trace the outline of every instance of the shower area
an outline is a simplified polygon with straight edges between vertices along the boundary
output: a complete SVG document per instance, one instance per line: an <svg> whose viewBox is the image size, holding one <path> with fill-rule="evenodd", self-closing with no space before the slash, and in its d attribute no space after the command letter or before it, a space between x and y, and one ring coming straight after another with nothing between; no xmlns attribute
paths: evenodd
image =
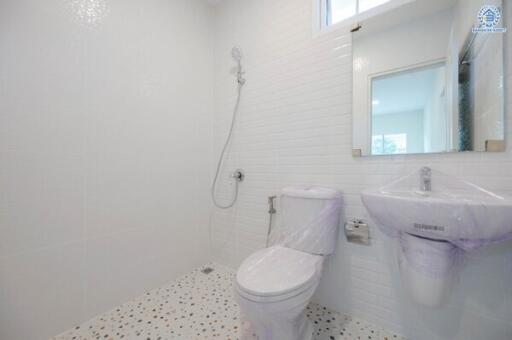
<svg viewBox="0 0 512 340"><path fill-rule="evenodd" d="M208 235L211 175L213 170L213 36L211 28L211 7L204 1L48 0L7 0L0 3L0 223L0 340L35 340L46 339L164 284L210 261ZM233 66L229 48L226 52L226 65Z"/></svg>

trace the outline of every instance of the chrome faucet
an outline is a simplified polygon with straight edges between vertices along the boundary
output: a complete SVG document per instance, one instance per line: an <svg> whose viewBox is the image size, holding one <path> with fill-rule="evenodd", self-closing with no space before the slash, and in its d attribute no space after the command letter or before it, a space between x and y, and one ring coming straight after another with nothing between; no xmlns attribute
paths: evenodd
<svg viewBox="0 0 512 340"><path fill-rule="evenodd" d="M420 169L420 191L426 192L430 192L432 189L432 171L430 167L424 167Z"/></svg>

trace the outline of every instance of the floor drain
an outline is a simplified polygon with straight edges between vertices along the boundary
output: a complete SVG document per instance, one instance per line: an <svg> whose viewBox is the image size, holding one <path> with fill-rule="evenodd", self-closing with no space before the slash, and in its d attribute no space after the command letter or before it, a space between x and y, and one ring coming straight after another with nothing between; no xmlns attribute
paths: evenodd
<svg viewBox="0 0 512 340"><path fill-rule="evenodd" d="M214 269L210 267L207 267L203 269L200 271L204 274L209 274L214 271Z"/></svg>

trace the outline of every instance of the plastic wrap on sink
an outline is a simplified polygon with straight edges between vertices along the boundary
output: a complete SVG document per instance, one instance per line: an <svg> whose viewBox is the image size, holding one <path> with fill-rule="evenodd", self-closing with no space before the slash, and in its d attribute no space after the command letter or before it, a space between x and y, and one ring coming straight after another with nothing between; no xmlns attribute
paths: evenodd
<svg viewBox="0 0 512 340"><path fill-rule="evenodd" d="M465 263L464 251L451 243L443 241L430 240L408 234L402 233L399 239L401 250L404 258L411 267L425 275L432 277L443 277L459 271L458 270Z"/></svg>
<svg viewBox="0 0 512 340"><path fill-rule="evenodd" d="M512 239L512 198L490 191L473 184L435 170L426 168L398 179L380 188L366 190L361 193L363 203L372 218L382 232L398 241L400 248L402 265L406 264L408 268L432 278L443 278L457 272L464 263L465 253L492 244ZM429 175L425 186L425 169Z"/></svg>
<svg viewBox="0 0 512 340"><path fill-rule="evenodd" d="M431 170L431 190L422 191L420 172L415 172L374 190L365 190L362 195L363 202L371 216L383 232L392 237L397 237L402 233L407 233L427 238L447 241L464 250L473 250L488 244L512 239L512 198L495 193L473 184L445 174L439 171Z"/></svg>

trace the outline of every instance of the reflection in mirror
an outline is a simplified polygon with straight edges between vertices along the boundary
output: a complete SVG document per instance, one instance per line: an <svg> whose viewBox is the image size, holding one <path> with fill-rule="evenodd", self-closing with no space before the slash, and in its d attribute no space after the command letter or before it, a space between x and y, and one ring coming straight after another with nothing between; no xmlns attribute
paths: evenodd
<svg viewBox="0 0 512 340"><path fill-rule="evenodd" d="M471 151L504 151L503 18L490 17L492 13L502 16L501 0L494 0L492 6L482 0L416 0L360 22L362 29L353 34L354 82L353 96L354 104L354 154L363 156Z"/></svg>
<svg viewBox="0 0 512 340"><path fill-rule="evenodd" d="M372 125L372 155L436 152L441 152L449 148L447 135L449 123L446 119L445 104L445 75L446 71L445 62L424 66L419 66L403 71L393 72L388 75L378 76L371 79L372 107L371 121Z"/></svg>

